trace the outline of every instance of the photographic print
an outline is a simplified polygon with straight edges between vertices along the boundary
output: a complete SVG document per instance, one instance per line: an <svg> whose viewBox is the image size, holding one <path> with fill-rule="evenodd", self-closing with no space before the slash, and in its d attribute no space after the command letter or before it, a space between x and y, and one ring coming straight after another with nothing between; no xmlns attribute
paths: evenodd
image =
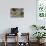
<svg viewBox="0 0 46 46"><path fill-rule="evenodd" d="M10 13L11 17L24 17L24 8L11 8Z"/></svg>

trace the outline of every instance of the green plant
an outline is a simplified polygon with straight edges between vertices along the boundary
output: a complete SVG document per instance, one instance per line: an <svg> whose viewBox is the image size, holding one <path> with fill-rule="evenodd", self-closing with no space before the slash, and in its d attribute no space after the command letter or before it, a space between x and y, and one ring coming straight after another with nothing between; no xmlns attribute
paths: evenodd
<svg viewBox="0 0 46 46"><path fill-rule="evenodd" d="M32 26L37 27L36 25L32 25Z"/></svg>
<svg viewBox="0 0 46 46"><path fill-rule="evenodd" d="M42 29L45 29L45 26L42 26L32 25L33 29L35 26L36 30Z"/></svg>
<svg viewBox="0 0 46 46"><path fill-rule="evenodd" d="M38 39L42 39L43 37L46 38L43 36L46 36L46 33L44 32L35 32L33 35Z"/></svg>
<svg viewBox="0 0 46 46"><path fill-rule="evenodd" d="M45 29L45 26L41 26L40 29Z"/></svg>
<svg viewBox="0 0 46 46"><path fill-rule="evenodd" d="M38 29L37 25L32 25L33 29L35 26L36 30L38 30Z"/></svg>

